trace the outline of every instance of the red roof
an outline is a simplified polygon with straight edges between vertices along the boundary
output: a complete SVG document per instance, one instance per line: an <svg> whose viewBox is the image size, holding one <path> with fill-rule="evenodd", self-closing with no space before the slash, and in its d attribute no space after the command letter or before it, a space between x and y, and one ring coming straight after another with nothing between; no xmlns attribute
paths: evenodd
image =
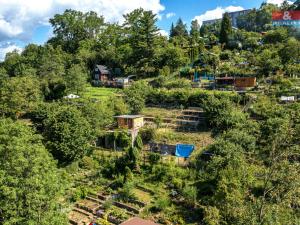
<svg viewBox="0 0 300 225"><path fill-rule="evenodd" d="M133 217L135 218L132 218L122 223L121 225L160 225L151 221L142 219L137 217Z"/></svg>

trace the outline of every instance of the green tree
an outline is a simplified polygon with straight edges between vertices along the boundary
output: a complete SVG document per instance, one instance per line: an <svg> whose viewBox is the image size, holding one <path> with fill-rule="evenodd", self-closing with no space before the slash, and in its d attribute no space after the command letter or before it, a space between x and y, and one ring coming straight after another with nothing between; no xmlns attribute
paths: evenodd
<svg viewBox="0 0 300 225"><path fill-rule="evenodd" d="M279 51L279 54L283 63L285 64L290 63L294 63L299 62L300 58L300 42L294 38L289 38L286 43L285 43L283 48Z"/></svg>
<svg viewBox="0 0 300 225"><path fill-rule="evenodd" d="M1 107L0 111L2 115L10 116L16 118L23 114L32 110L35 105L41 100L41 93L39 85L39 80L34 77L13 77L3 81L0 87L0 103Z"/></svg>
<svg viewBox="0 0 300 225"><path fill-rule="evenodd" d="M209 195L209 198L202 198L205 208L210 207L216 207L219 211L222 217L222 222L234 224L241 224L246 223L249 215L249 209L246 203L247 200L248 190L253 181L253 172L249 164L247 163L246 158L243 153L243 149L237 144L221 139L221 140L208 147L207 152L212 153L212 158L208 161L199 161L199 169L202 182L198 187L198 191L203 195Z"/></svg>
<svg viewBox="0 0 300 225"><path fill-rule="evenodd" d="M138 81L140 82L135 82L131 87L125 90L125 92L126 98L125 96L126 101L130 107L130 109L131 113L136 114L140 113L145 106L146 97L148 93L149 88L147 83L143 81Z"/></svg>
<svg viewBox="0 0 300 225"><path fill-rule="evenodd" d="M88 122L76 108L69 106L62 106L55 109L55 111L50 112L44 122L44 131L45 143L47 147L56 159L58 159L60 163L69 163L75 160L79 159L87 153L90 148L90 142L92 139L92 130L90 125Z"/></svg>
<svg viewBox="0 0 300 225"><path fill-rule="evenodd" d="M143 75L146 75L150 73L154 72L153 64L156 46L156 42L155 41L158 37L158 29L156 25L157 20L156 15L151 12L153 11L146 11L140 8L141 9L137 9L130 13L125 15L124 18L125 20L124 25L129 35L128 41L132 50L132 54L130 58L129 64L135 67L136 70Z"/></svg>
<svg viewBox="0 0 300 225"><path fill-rule="evenodd" d="M157 53L157 66L161 68L165 67L163 66L168 66L172 72L176 71L179 68L185 65L188 61L188 59L185 54L184 50L179 47L177 47L172 44L169 44L163 48L159 49Z"/></svg>
<svg viewBox="0 0 300 225"><path fill-rule="evenodd" d="M175 36L174 29L174 23L172 23L170 30L170 37L174 37Z"/></svg>
<svg viewBox="0 0 300 225"><path fill-rule="evenodd" d="M229 42L229 38L232 32L232 29L231 20L228 13L225 13L222 20L220 34L220 43L223 44L228 45Z"/></svg>
<svg viewBox="0 0 300 225"><path fill-rule="evenodd" d="M294 208L289 206L299 201L299 191L300 183L297 175L300 169L299 164L293 160L288 160L296 154L299 154L299 147L292 144L293 136L293 130L289 119L286 115L286 118L271 118L263 122L261 128L261 137L259 141L260 146L259 151L259 159L263 162L258 176L260 180L258 188L261 194L258 196L256 201L257 207L256 215L259 223L265 223L269 224L273 223L286 224L293 224L299 222L299 213L295 212Z"/></svg>
<svg viewBox="0 0 300 225"><path fill-rule="evenodd" d="M194 43L199 43L200 37L200 26L197 20L193 20L191 23L190 37L193 44Z"/></svg>
<svg viewBox="0 0 300 225"><path fill-rule="evenodd" d="M258 65L258 71L261 73L258 75L263 76L268 76L272 74L275 74L275 72L282 68L282 63L277 51L276 50L271 48L270 49L266 48L268 49L264 49L261 53L257 55L257 60L256 64Z"/></svg>
<svg viewBox="0 0 300 225"><path fill-rule="evenodd" d="M104 23L103 17L98 17L97 13L91 11L91 12L84 13L76 10L67 9L63 14L57 14L49 20L53 28L53 32L55 36L47 42L49 42L56 46L62 45L64 49L68 52L74 53L79 47L79 42L85 39L92 38L96 38L100 32Z"/></svg>
<svg viewBox="0 0 300 225"><path fill-rule="evenodd" d="M268 31L266 35L264 36L263 41L268 44L274 44L283 42L287 42L286 41L289 35L287 29L282 27L281 27L274 30Z"/></svg>
<svg viewBox="0 0 300 225"><path fill-rule="evenodd" d="M203 107L206 113L208 121L210 127L212 127L215 133L221 133L226 130L234 128L242 124L246 121L247 116L234 106L232 102L230 102L230 100L226 98L221 98L219 99L215 97L211 96L210 95L203 105Z"/></svg>
<svg viewBox="0 0 300 225"><path fill-rule="evenodd" d="M179 36L179 37L183 37L188 38L188 32L186 26L186 24L184 24L181 18L179 18L173 30L173 32L170 36L171 38Z"/></svg>
<svg viewBox="0 0 300 225"><path fill-rule="evenodd" d="M34 134L34 132L25 125L18 122L13 123L11 120L0 120L0 191L0 224L6 225L10 224L14 225L21 224L27 225L36 224L48 225L53 224L57 225L62 224L68 224L65 215L61 211L58 202L62 195L64 182L57 169L55 162L42 144L40 136Z"/></svg>
<svg viewBox="0 0 300 225"><path fill-rule="evenodd" d="M87 74L84 70L83 66L82 65L74 64L66 71L65 80L66 85L67 89L68 92L71 93L75 92L77 94L81 94L85 89L87 82Z"/></svg>

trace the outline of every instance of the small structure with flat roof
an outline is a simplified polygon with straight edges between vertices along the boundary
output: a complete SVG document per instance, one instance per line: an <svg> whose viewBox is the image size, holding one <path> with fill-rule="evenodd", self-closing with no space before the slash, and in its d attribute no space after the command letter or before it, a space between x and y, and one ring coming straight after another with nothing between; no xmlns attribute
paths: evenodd
<svg viewBox="0 0 300 225"><path fill-rule="evenodd" d="M118 124L118 128L125 129L136 130L144 126L144 116L142 115L119 115L121 116L116 116Z"/></svg>
<svg viewBox="0 0 300 225"><path fill-rule="evenodd" d="M137 217L133 217L135 218L132 218L120 224L121 225L160 225L156 223L149 220L145 220Z"/></svg>
<svg viewBox="0 0 300 225"><path fill-rule="evenodd" d="M129 134L130 132L132 139L132 146L134 145L134 141L136 140L140 127L141 129L144 125L144 116L142 115L122 115L114 117L117 118L118 128L123 129L127 129L128 131Z"/></svg>

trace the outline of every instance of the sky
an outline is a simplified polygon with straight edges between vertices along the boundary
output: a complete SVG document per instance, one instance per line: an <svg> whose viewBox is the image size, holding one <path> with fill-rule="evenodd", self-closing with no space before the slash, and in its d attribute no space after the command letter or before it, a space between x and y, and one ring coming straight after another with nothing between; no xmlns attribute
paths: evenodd
<svg viewBox="0 0 300 225"><path fill-rule="evenodd" d="M6 53L15 50L21 51L28 43L43 44L52 36L52 30L49 24L49 19L58 13L63 13L65 9L72 9L79 10L84 12L92 10L103 16L107 22L115 22L122 23L123 19L122 15L128 13L137 8L141 7L147 10L151 10L157 14L158 20L157 24L162 35L167 35L173 21L175 24L179 17L189 26L193 19L197 19L200 24L205 20L220 18L224 12L229 12L252 8L258 8L264 0L0 0L0 62L4 59ZM265 0L270 3L280 4L283 0Z"/></svg>

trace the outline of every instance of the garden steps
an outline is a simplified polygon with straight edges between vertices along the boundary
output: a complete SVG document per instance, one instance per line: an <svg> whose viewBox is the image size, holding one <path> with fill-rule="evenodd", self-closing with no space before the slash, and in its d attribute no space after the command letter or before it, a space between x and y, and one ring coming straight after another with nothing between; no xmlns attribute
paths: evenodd
<svg viewBox="0 0 300 225"><path fill-rule="evenodd" d="M93 217L93 215L89 213L84 210L80 209L76 207L68 214L69 223L73 225L82 225L90 223Z"/></svg>
<svg viewBox="0 0 300 225"><path fill-rule="evenodd" d="M87 196L86 199L97 203L101 205L105 202L105 201L98 198L95 198L91 196Z"/></svg>
<svg viewBox="0 0 300 225"><path fill-rule="evenodd" d="M79 208L88 212L92 214L96 214L97 210L100 209L101 205L100 204L90 200L86 199L83 200L76 203L77 208Z"/></svg>

